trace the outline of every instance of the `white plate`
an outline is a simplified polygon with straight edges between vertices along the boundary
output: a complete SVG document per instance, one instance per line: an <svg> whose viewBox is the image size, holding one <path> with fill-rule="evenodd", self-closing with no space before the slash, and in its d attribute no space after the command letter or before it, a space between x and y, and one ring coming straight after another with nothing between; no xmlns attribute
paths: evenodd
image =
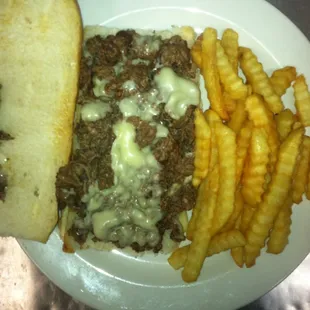
<svg viewBox="0 0 310 310"><path fill-rule="evenodd" d="M53 282L73 297L91 306L101 309L179 309L234 309L250 302L265 293L291 272L306 256L310 250L309 236L310 232L310 207L308 202L294 208L292 233L290 237L290 243L283 254L276 256L263 253L253 269L240 269L235 266L228 252L209 258L197 283L189 285L183 283L179 272L173 271L166 262L167 257L162 255L156 256L149 254L136 259L119 251L108 252L85 251L70 255L61 252L62 243L56 230L52 235L48 243L44 245L23 240L21 244L30 257ZM193 25L198 32L207 26L218 28L220 35L224 28L232 27L239 32L241 44L252 48L259 57L268 73L279 66L294 65L310 80L310 68L309 64L310 50L309 42L291 22L274 8L263 0L220 0L193 0L189 1L179 0L159 0L155 2L140 0L123 1L81 0L80 5L85 24L101 24L123 28L167 28L172 25ZM292 108L292 92L286 96L286 104Z"/></svg>

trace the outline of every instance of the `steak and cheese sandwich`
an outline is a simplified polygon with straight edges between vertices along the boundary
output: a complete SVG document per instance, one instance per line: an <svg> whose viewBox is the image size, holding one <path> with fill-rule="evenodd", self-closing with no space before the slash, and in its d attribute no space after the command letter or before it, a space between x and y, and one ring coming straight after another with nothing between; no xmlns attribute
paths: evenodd
<svg viewBox="0 0 310 310"><path fill-rule="evenodd" d="M129 247L138 252L149 250L159 253L167 239L179 242L185 239L181 213L193 209L196 199L196 190L191 183L194 166L194 110L200 103L200 95L197 69L191 59L189 47L193 44L195 37L193 29L189 27L173 28L169 31L121 30L97 26L85 28L83 51L79 84L79 93L75 113L72 154L69 162L58 171L56 186L58 204L61 214L60 230L64 241L64 250L69 252L78 247L84 248L93 247L100 249L112 244L120 248Z"/></svg>

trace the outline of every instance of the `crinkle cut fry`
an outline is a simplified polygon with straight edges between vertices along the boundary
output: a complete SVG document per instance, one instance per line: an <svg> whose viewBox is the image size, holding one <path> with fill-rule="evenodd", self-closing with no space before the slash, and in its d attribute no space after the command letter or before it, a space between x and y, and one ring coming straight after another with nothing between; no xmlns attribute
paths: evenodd
<svg viewBox="0 0 310 310"><path fill-rule="evenodd" d="M185 282L192 282L196 281L200 273L209 245L212 235L211 231L213 222L216 205L217 195L219 184L219 169L217 165L210 173L207 178L203 182L199 188L199 191L201 191L203 196L201 209L199 213L196 224L196 228L193 234L193 240L189 248L187 259L185 263L184 268L182 273L182 277Z"/></svg>
<svg viewBox="0 0 310 310"><path fill-rule="evenodd" d="M267 190L263 196L263 200L259 205L252 219L246 232L247 243L245 247L245 262L247 267L252 267L255 263L256 259L260 254L260 250L264 247L266 238L268 237L269 231L272 227L275 220L287 196L287 194L291 187L292 178L296 164L304 132L304 129L300 128L292 132L282 144L279 151L278 160L271 181Z"/></svg>

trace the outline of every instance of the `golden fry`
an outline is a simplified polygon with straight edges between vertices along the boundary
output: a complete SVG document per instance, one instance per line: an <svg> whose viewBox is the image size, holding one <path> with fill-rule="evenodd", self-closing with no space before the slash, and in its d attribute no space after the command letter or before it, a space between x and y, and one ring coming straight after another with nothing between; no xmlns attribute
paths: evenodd
<svg viewBox="0 0 310 310"><path fill-rule="evenodd" d="M275 115L275 119L278 133L281 141L283 141L288 135L292 130L295 122L294 115L291 110L287 109L286 109L279 113L280 114Z"/></svg>
<svg viewBox="0 0 310 310"><path fill-rule="evenodd" d="M226 232L232 230L235 226L237 220L241 214L243 210L243 204L244 204L242 195L240 190L237 190L235 194L235 200L233 213L232 213L224 227L221 230L221 232Z"/></svg>
<svg viewBox="0 0 310 310"><path fill-rule="evenodd" d="M230 231L221 233L216 235L211 239L207 253L206 258L211 256L228 250L237 247L241 247L245 245L246 241L244 236L239 230L235 229ZM169 264L176 270L177 270L183 267L187 258L188 253L189 249L189 245L182 247L175 250L168 259Z"/></svg>
<svg viewBox="0 0 310 310"><path fill-rule="evenodd" d="M223 94L223 100L225 109L230 116L236 109L236 107L237 103L236 100L232 99L227 92L224 91Z"/></svg>
<svg viewBox="0 0 310 310"><path fill-rule="evenodd" d="M255 127L265 127L269 125L272 117L272 113L269 111L264 102L261 96L257 95L251 95L246 99L245 104L245 108L248 113L249 118L253 123Z"/></svg>
<svg viewBox="0 0 310 310"><path fill-rule="evenodd" d="M241 217L241 221L240 226L239 228L242 233L245 234L247 230L254 213L256 209L257 208L245 204L243 210Z"/></svg>
<svg viewBox="0 0 310 310"><path fill-rule="evenodd" d="M277 158L279 148L280 146L280 139L277 131L276 124L273 118L272 118L267 128L266 127L266 131L268 138L268 145L270 149L270 160L268 166L268 170L271 174L274 171L275 165L277 161L278 157Z"/></svg>
<svg viewBox="0 0 310 310"><path fill-rule="evenodd" d="M291 219L292 211L292 207L293 203L291 193L289 193L276 219L267 244L267 253L278 254L282 252L288 243L288 240L290 232Z"/></svg>
<svg viewBox="0 0 310 310"><path fill-rule="evenodd" d="M302 196L305 192L307 184L307 179L309 171L310 157L310 137L306 136L303 139L303 141L302 148L299 160L297 164L293 179L293 195L292 193L293 201L294 203L299 204L302 200Z"/></svg>
<svg viewBox="0 0 310 310"><path fill-rule="evenodd" d="M237 142L236 140L237 146L237 151L236 170L236 184L239 184L243 172L245 161L247 156L252 134L252 122L250 121L246 121L244 125L241 129L237 136Z"/></svg>
<svg viewBox="0 0 310 310"><path fill-rule="evenodd" d="M223 102L222 93L219 74L217 68L216 52L217 32L214 28L206 28L203 34L202 47L202 74L204 78L206 90L207 90L209 102L212 109L219 114L219 115L223 120L227 120L229 117L224 107Z"/></svg>
<svg viewBox="0 0 310 310"><path fill-rule="evenodd" d="M240 48L241 55L240 64L241 68L250 84L252 85L254 92L264 97L264 99L268 105L268 108L274 113L278 113L282 111L284 107L280 97L276 93L273 88L269 79L269 78L265 72L262 65L258 60L254 53L253 53L251 49L245 48Z"/></svg>
<svg viewBox="0 0 310 310"><path fill-rule="evenodd" d="M253 206L261 202L262 196L264 190L263 186L265 181L265 176L267 172L267 165L269 161L269 157L270 149L268 145L267 139L267 135L264 129L260 128L253 128L248 155L249 159L248 164L243 174L242 183L243 186L241 191L245 202L250 205Z"/></svg>
<svg viewBox="0 0 310 310"><path fill-rule="evenodd" d="M233 30L229 28L224 31L221 41L221 43L224 49L233 68L234 72L238 73L239 49L239 45L238 41L239 37L238 33Z"/></svg>
<svg viewBox="0 0 310 310"><path fill-rule="evenodd" d="M245 262L247 267L252 267L255 263L256 259L260 254L260 250L264 247L266 239L281 208L285 201L287 194L291 187L292 179L304 133L304 129L299 129L294 131L285 139L280 148L277 163L268 189L264 195L262 200L253 216L253 217L246 232L247 243L245 247Z"/></svg>
<svg viewBox="0 0 310 310"><path fill-rule="evenodd" d="M216 43L216 50L217 66L221 81L223 85L225 90L231 98L236 100L241 99L245 99L247 95L248 91L247 86L243 82L243 81L237 74L234 70L232 65L229 60L219 40Z"/></svg>
<svg viewBox="0 0 310 310"><path fill-rule="evenodd" d="M215 217L213 223L213 234L217 233L225 224L233 212L234 208L235 193L236 187L236 136L234 132L229 128L223 124L219 123L216 123L215 131L216 135L217 144L219 155L219 183L220 181L217 203L217 207L215 211Z"/></svg>
<svg viewBox="0 0 310 310"><path fill-rule="evenodd" d="M297 75L295 67L287 66L286 67L276 70L275 70L270 78L270 81L274 89L278 96L280 96L280 97L285 94L286 90L290 87L291 83L295 80Z"/></svg>
<svg viewBox="0 0 310 310"><path fill-rule="evenodd" d="M247 113L245 109L245 105L243 100L238 100L236 105L236 109L235 110L231 115L230 121L227 123L228 127L232 129L236 134L238 134L245 121L247 117Z"/></svg>
<svg viewBox="0 0 310 310"><path fill-rule="evenodd" d="M198 217L196 221L196 228L193 234L193 240L190 245L187 257L182 274L182 277L185 282L191 282L196 281L200 273L209 245L212 235L212 228L216 205L218 188L219 188L219 170L217 165L209 175L208 179L205 179L199 188L199 192L201 192L202 198L202 204L200 212Z"/></svg>
<svg viewBox="0 0 310 310"><path fill-rule="evenodd" d="M195 169L194 170L192 183L196 188L206 176L208 172L210 156L211 134L210 128L203 114L200 109L196 109L195 112L195 156L194 165Z"/></svg>
<svg viewBox="0 0 310 310"><path fill-rule="evenodd" d="M302 124L304 127L309 126L310 126L310 93L304 75L299 75L301 76L298 76L294 84L293 84L295 100L295 105L299 119Z"/></svg>
<svg viewBox="0 0 310 310"><path fill-rule="evenodd" d="M243 268L244 260L244 248L243 246L239 246L231 249L230 253L233 259L237 266L238 266L241 268ZM239 230L241 222L241 216L240 214L235 224L235 228Z"/></svg>
<svg viewBox="0 0 310 310"><path fill-rule="evenodd" d="M207 121L211 129L211 149L210 162L209 166L211 171L214 168L218 161L218 150L216 141L215 128L216 123L222 123L222 122L218 114L212 110L208 109L204 114Z"/></svg>
<svg viewBox="0 0 310 310"><path fill-rule="evenodd" d="M191 49L191 55L194 62L197 66L197 67L201 69L202 67L202 47L201 40L199 39L197 39Z"/></svg>

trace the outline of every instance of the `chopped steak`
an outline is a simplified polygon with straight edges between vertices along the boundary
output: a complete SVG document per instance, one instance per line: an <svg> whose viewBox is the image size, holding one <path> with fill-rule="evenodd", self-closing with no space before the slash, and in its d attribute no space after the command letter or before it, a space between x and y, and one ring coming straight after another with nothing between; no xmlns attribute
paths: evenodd
<svg viewBox="0 0 310 310"><path fill-rule="evenodd" d="M185 42L180 36L176 35L169 39L164 41L163 45L160 50L159 54L161 65L171 67L178 73L184 75L190 76L189 72L191 69L191 65L190 50Z"/></svg>
<svg viewBox="0 0 310 310"><path fill-rule="evenodd" d="M79 88L82 89L88 90L90 88L91 84L91 74L92 70L90 66L88 65L88 61L84 56L81 58L80 69Z"/></svg>
<svg viewBox="0 0 310 310"><path fill-rule="evenodd" d="M87 40L86 45L87 48L90 53L93 57L95 66L96 65L115 65L121 58L121 52L118 46L113 42L113 38L109 38L105 39L98 35L94 37Z"/></svg>
<svg viewBox="0 0 310 310"><path fill-rule="evenodd" d="M115 71L113 66L107 65L98 65L93 67L93 73L97 78L101 80L104 79L109 80L113 80L115 77Z"/></svg>
<svg viewBox="0 0 310 310"><path fill-rule="evenodd" d="M136 135L135 142L140 146L138 147L143 148L151 144L154 139L155 139L157 130L147 122L142 120L138 117L129 117L126 121L134 125L136 129Z"/></svg>
<svg viewBox="0 0 310 310"><path fill-rule="evenodd" d="M120 76L120 80L125 82L129 80L134 81L137 87L139 92L143 92L147 91L150 87L150 79L149 74L150 70L148 66L141 64L137 64L139 65L132 65L126 66L124 70L121 74Z"/></svg>
<svg viewBox="0 0 310 310"><path fill-rule="evenodd" d="M5 197L6 191L8 184L7 178L4 173L0 170L0 199L1 201L5 201Z"/></svg>
<svg viewBox="0 0 310 310"><path fill-rule="evenodd" d="M179 220L179 213L192 209L195 203L197 193L191 182L194 166L194 106L189 106L183 116L175 120L165 110L165 104L154 81L154 77L159 68L163 66L171 68L181 77L193 80L196 76L196 66L191 62L190 53L187 43L178 36L165 40L156 35L141 35L132 30L122 30L113 35L103 36L97 35L87 40L85 44L86 57L82 56L78 105L85 107L89 102L95 110L88 113L94 113L107 103L110 110L102 117L94 121L79 119L78 114L74 126L75 147L72 152L70 162L59 170L56 183L56 194L60 211L67 207L76 212L78 217L68 232L81 246L85 243L90 233L94 234L93 241L110 241L120 248L129 245L137 252L152 250L156 253L162 249L164 233L169 230L171 240L178 242L185 240L183 228ZM96 234L93 217L102 213L102 219L107 210L109 222L111 217L116 221L116 228L108 225L104 235ZM127 161L132 161L134 176L126 167L127 163L123 158L124 148L128 153ZM98 87L104 87L104 91L107 96L96 97L93 83ZM0 199L5 186L0 181ZM0 140L9 137L0 131ZM151 119L143 116L144 111L151 114ZM134 100L122 101L125 97L135 98ZM125 123L127 127L116 127ZM128 123L134 126L134 133ZM128 128L123 133L120 128ZM131 157L137 156L133 162Z"/></svg>

